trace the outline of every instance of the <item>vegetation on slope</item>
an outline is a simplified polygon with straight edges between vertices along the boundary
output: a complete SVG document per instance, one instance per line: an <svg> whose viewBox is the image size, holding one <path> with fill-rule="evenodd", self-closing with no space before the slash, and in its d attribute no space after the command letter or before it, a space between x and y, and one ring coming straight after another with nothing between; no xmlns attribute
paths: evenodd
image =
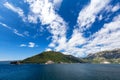
<svg viewBox="0 0 120 80"><path fill-rule="evenodd" d="M116 64L120 63L120 49L117 49L109 51L104 51L93 54L90 54L86 57L88 58L83 59L86 61L92 63L118 63Z"/></svg>
<svg viewBox="0 0 120 80"><path fill-rule="evenodd" d="M32 57L30 57L20 62L23 63L46 63L48 61L53 61L55 63L82 63L83 61L77 58L70 55L65 55L59 52L51 51L47 51L49 52L44 52L40 54L36 55Z"/></svg>

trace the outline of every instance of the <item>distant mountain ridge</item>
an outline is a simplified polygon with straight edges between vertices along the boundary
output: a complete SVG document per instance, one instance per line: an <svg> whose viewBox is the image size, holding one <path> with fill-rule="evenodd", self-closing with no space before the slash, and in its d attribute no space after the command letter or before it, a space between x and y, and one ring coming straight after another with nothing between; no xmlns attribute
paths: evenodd
<svg viewBox="0 0 120 80"><path fill-rule="evenodd" d="M115 50L110 50L98 52L94 54L90 54L84 59L87 61L93 63L105 63L103 62L108 63L120 63L120 49L113 49Z"/></svg>
<svg viewBox="0 0 120 80"><path fill-rule="evenodd" d="M83 63L83 61L82 60L71 55L65 55L59 52L51 51L46 51L48 52L43 52L39 54L25 59L20 62L21 63L38 63L39 65L39 63L43 64L47 64L58 63Z"/></svg>

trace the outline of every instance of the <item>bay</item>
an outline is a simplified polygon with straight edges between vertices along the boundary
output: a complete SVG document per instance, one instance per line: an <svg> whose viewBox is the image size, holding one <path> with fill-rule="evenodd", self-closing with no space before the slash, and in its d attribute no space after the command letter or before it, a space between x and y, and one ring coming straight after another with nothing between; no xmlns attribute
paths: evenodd
<svg viewBox="0 0 120 80"><path fill-rule="evenodd" d="M0 80L120 80L120 65L118 64L106 64L108 65L104 64L53 64L49 65L39 64L26 64L18 65L4 64L0 64Z"/></svg>

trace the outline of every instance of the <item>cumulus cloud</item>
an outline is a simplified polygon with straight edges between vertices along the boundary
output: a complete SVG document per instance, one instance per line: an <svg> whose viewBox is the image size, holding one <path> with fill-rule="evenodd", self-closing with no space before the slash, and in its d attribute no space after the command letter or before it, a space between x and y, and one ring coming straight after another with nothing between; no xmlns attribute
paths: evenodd
<svg viewBox="0 0 120 80"><path fill-rule="evenodd" d="M59 15L55 12L55 9L54 4L57 4L62 1L56 0L52 2L48 0L35 0L37 1L33 0L25 0L25 2L27 2L29 4L30 8L30 12L28 16L28 18L29 22L36 23L37 23L38 19L40 20L42 25L48 25L47 27L48 31L52 34L52 41L49 45L49 47L52 47L61 46L59 47L64 46L60 43L65 43L66 39L66 25L67 25L65 21L64 22L63 18L59 17L61 16Z"/></svg>
<svg viewBox="0 0 120 80"><path fill-rule="evenodd" d="M24 44L21 44L20 47L26 47L28 45Z"/></svg>
<svg viewBox="0 0 120 80"><path fill-rule="evenodd" d="M57 46L53 48L55 48L55 50L60 51L64 51L65 54L71 54L78 57L82 56L86 56L85 55L87 49L83 47L85 44L86 46L89 40L89 38L87 39L83 36L83 32L80 31L82 31L90 27L92 27L90 26L94 23L97 16L98 13L99 15L99 13L104 7L108 5L109 1L110 0L105 0L107 1L103 2L99 0L95 1L97 0L91 0L91 2L84 8L80 11L79 16L77 21L78 25L79 28L74 27L76 28L73 30L73 34L72 34L70 39L66 41L66 40L62 42L62 40L64 40L63 38L61 41L61 46ZM102 14L100 17L100 21L102 18ZM54 46L52 43L51 46Z"/></svg>
<svg viewBox="0 0 120 80"><path fill-rule="evenodd" d="M86 50L87 52L85 53L89 53L96 52L106 50L118 48L120 48L120 25L119 27L120 23L120 15L119 15L115 17L114 18L112 21L112 22L104 24L103 28L96 33L92 36L93 38L94 39L90 40L88 44L84 46L83 46Z"/></svg>
<svg viewBox="0 0 120 80"><path fill-rule="evenodd" d="M75 29L73 32L72 36L71 37L68 41L63 43L64 42L61 42L61 46L58 46L54 48L58 51L64 51L65 54L69 54L79 57L77 56L82 56L83 54L78 53L82 51L80 50L82 49L78 48L86 42L86 39L84 38L82 33L80 33L78 29Z"/></svg>
<svg viewBox="0 0 120 80"><path fill-rule="evenodd" d="M40 20L43 25L48 24L50 24L55 18L55 14L54 16L55 13L53 9L52 3L47 0L35 0L37 1L33 0L24 0L29 3L30 7L30 11L31 11L29 15L28 16L28 20L31 22L36 23L39 18Z"/></svg>
<svg viewBox="0 0 120 80"><path fill-rule="evenodd" d="M82 31L87 29L88 28L94 23L98 13L106 7L110 1L111 0L100 1L102 0L91 0L89 4L84 8L80 11L77 23L79 24L77 25L81 28L79 29L82 30Z"/></svg>
<svg viewBox="0 0 120 80"><path fill-rule="evenodd" d="M10 10L11 10L16 13L21 17L22 17L23 21L27 20L26 19L25 14L24 16L24 11L20 8L19 7L15 7L15 6L8 2L6 2L5 1L4 6Z"/></svg>
<svg viewBox="0 0 120 80"><path fill-rule="evenodd" d="M27 47L32 48L37 47L39 46L34 43L35 42L30 42L27 44L21 44L20 47Z"/></svg>
<svg viewBox="0 0 120 80"><path fill-rule="evenodd" d="M64 48L65 54L71 54L77 57L81 57L85 56L90 53L93 53L101 51L114 49L119 48L120 48L120 15L116 16L115 16L111 22L107 23L105 23L103 27L97 32L94 34L90 36L92 37L87 38L87 39L83 37L80 37L80 35L75 38L75 36L73 36L73 40L71 42L70 39L68 43L65 44L69 46L67 46ZM81 33L80 32L76 32L77 35ZM82 42L79 42L80 41Z"/></svg>
<svg viewBox="0 0 120 80"><path fill-rule="evenodd" d="M61 42L62 46L53 47L58 51L62 51L66 54L71 54L77 57L81 57L85 56L90 53L94 53L100 51L112 49L119 48L120 41L119 36L120 38L120 17L119 15L113 18L112 22L106 23L104 24L103 28L99 30L99 31L92 35L88 38L85 38L83 35L85 34L82 32L81 31L85 30L90 27L91 27L91 26L95 21L95 19L99 16L97 16L100 12L101 11L107 6L110 1L111 0L105 0L107 1L103 2L99 0L95 1L96 0L91 0L90 4L88 5L86 6L88 7L82 8L84 9L80 11L78 19L78 27L80 28L75 28L73 31L73 33L70 39L64 42ZM99 20L102 20L103 18L102 13L99 17ZM111 7L112 10L115 7ZM51 46L54 46L52 43Z"/></svg>
<svg viewBox="0 0 120 80"><path fill-rule="evenodd" d="M45 0L25 0L29 5L30 11L28 17L29 22L34 23L38 23L38 20L40 20L42 25L47 25L47 28L52 35L51 37L52 39L51 43L49 44L47 49L45 50L47 51L54 50L59 51L63 51L65 55L66 54L70 54L78 57L82 57L88 54L88 53L92 53L104 50L110 49L117 48L120 46L119 43L120 39L117 37L120 37L119 25L120 25L119 21L120 21L118 17L119 17L119 15L115 17L114 18L112 22L106 23L104 25L102 29L92 35L88 38L86 38L83 36L84 34L83 30L84 31L92 26L96 19L97 17L100 21L101 20L103 19L103 15L99 13L103 10L106 10L107 12L107 6L111 12L113 12L117 11L119 6L118 4L114 6L110 7L108 7L110 2L110 0L100 1L102 0L91 0L89 4L82 9L79 14L77 22L77 25L73 31L73 33L69 39L66 38L67 24L64 20L55 10L55 4L61 4L62 0L51 0L53 1ZM118 44L114 44L117 42ZM97 15L100 14L99 16Z"/></svg>
<svg viewBox="0 0 120 80"><path fill-rule="evenodd" d="M35 47L35 43L31 42L30 41L28 47L32 48Z"/></svg>
<svg viewBox="0 0 120 80"><path fill-rule="evenodd" d="M41 22L41 26L46 26L46 28L51 34L51 41L47 49L46 47L46 51L56 50L57 51L61 51L65 53L63 54L69 54L73 55L77 57L81 57L85 56L89 53L94 53L100 51L117 48L120 48L120 15L115 16L112 21L104 24L105 25L100 27L103 27L97 32L90 36L91 37L86 38L83 36L86 30L86 29L90 28L97 18L100 20L101 20L105 17L104 16L101 12L102 10L108 12L115 12L119 10L120 8L119 4L117 4L114 6L109 5L110 1L111 0L100 1L102 0L91 0L89 4L84 7L79 13L78 20L77 18L77 23L74 29L73 30L71 37L68 39L67 38L67 33L66 35L68 25L67 24L64 20L56 11L56 7L60 6L62 2L62 0L24 0L25 2L29 4L29 11L30 11L27 16L27 17L24 17L24 13L23 10L18 7L16 7L11 4L7 2L4 5L4 6L13 11L19 14L19 16L25 19L27 18L28 22L37 24L39 20ZM32 48L37 46L36 45L34 42L30 42L27 44L21 44L20 47L28 47ZM14 33L20 36L25 36L23 35L29 36L29 32L25 31L23 34L19 34L19 32L18 31L14 29ZM0 23L3 26L7 28L9 28L7 25L3 24Z"/></svg>

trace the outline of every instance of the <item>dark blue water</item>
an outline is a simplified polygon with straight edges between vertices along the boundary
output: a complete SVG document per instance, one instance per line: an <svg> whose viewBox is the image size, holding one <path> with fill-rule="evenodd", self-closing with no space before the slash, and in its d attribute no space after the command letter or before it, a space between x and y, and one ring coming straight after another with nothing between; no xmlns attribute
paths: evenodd
<svg viewBox="0 0 120 80"><path fill-rule="evenodd" d="M16 65L4 64L0 64L0 80L120 80L120 65L108 65L92 64L56 64L48 65L32 64Z"/></svg>

